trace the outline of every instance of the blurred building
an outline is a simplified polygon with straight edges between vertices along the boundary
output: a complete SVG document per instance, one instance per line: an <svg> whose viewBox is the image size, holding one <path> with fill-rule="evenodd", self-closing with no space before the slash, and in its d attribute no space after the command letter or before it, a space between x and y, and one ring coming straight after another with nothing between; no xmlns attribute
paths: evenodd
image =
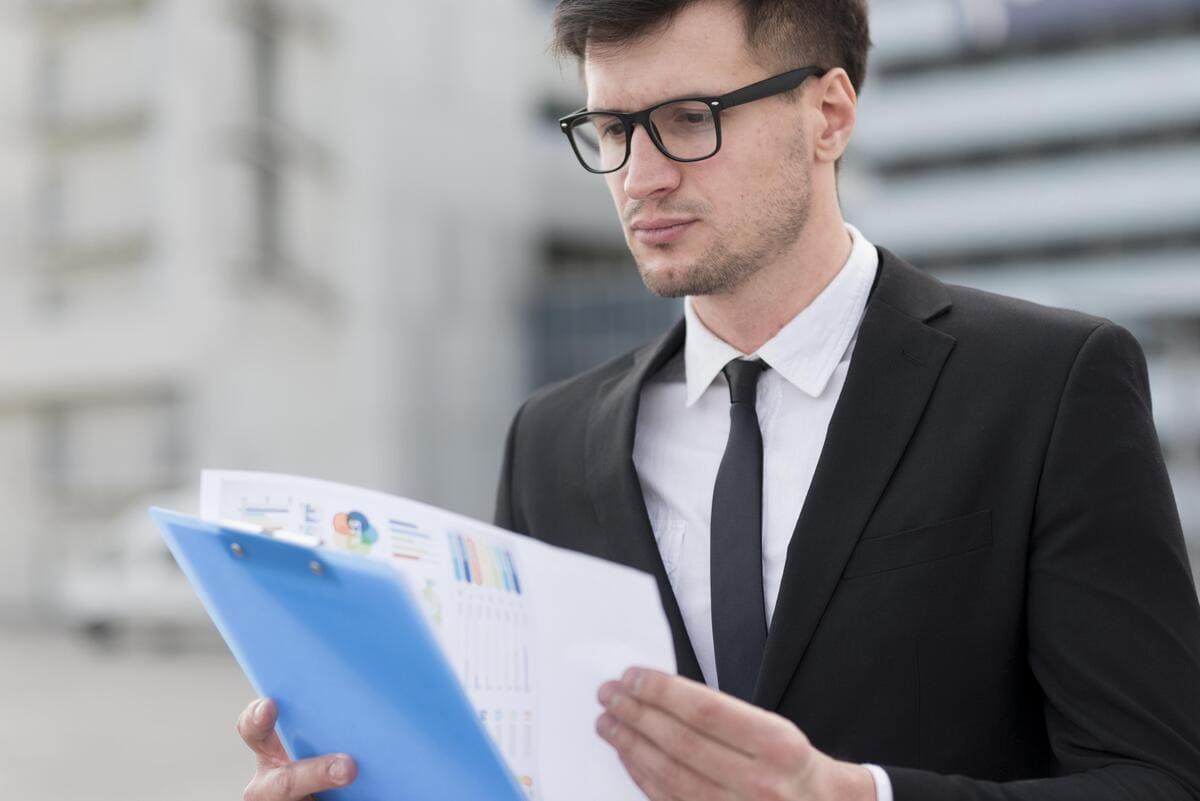
<svg viewBox="0 0 1200 801"><path fill-rule="evenodd" d="M520 148L531 136L529 73L540 57L540 33L524 3L448 1L409 3L296 0L9 0L0 6L0 333L5 346L0 378L0 544L0 615L51 609L63 560L110 533L106 521L172 487L196 486L203 465L293 471L402 492L480 515L489 514L505 426L529 382L519 332L533 245L528 233L534 209Z"/></svg>
<svg viewBox="0 0 1200 801"><path fill-rule="evenodd" d="M554 120L583 101L574 67L548 58L551 0L424 0L0 0L0 472L1 616L52 607L61 558L113 533L108 522L160 491L194 485L204 465L293 471L399 492L487 517L506 424L531 387L585 368L659 333L679 315L679 303L648 296L628 255L603 180L580 170ZM951 280L1110 316L1137 332L1151 360L1157 418L1189 536L1200 542L1200 157L1200 33L1200 0L873 0L874 59L842 185L846 215L878 243Z"/></svg>

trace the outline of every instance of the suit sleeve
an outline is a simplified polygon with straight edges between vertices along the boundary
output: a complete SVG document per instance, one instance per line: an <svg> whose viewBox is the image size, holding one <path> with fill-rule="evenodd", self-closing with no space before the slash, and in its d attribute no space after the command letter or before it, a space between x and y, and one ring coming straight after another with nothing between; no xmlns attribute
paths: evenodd
<svg viewBox="0 0 1200 801"><path fill-rule="evenodd" d="M1176 508L1152 420L1145 359L1135 339L1124 328L1104 322L1086 338L1067 377L1044 459L1030 535L1026 603L1028 662L1042 689L1046 728L1055 757L1054 776L1002 784L905 768L887 768L898 801L1200 801L1200 614Z"/></svg>
<svg viewBox="0 0 1200 801"><path fill-rule="evenodd" d="M516 413L507 434L500 476L498 484L493 521L496 526L520 533L526 533L523 519L519 514L514 501L514 468L518 425L524 410L524 404Z"/></svg>

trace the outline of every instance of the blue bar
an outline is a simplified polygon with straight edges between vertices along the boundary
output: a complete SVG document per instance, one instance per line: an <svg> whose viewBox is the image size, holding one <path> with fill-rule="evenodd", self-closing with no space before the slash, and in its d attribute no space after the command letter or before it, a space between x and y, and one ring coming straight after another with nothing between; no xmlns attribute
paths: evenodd
<svg viewBox="0 0 1200 801"><path fill-rule="evenodd" d="M453 564L456 581L462 581L463 577L457 546L455 542L453 534L448 534L447 536L451 552L451 560Z"/></svg>
<svg viewBox="0 0 1200 801"><path fill-rule="evenodd" d="M506 592L512 592L514 589L510 568L505 557L504 553L500 548L493 546L491 550L500 570Z"/></svg>
<svg viewBox="0 0 1200 801"><path fill-rule="evenodd" d="M509 552L506 549L503 553L504 558L508 565L511 572L512 578L515 588L516 594L521 594L521 588L515 565Z"/></svg>
<svg viewBox="0 0 1200 801"><path fill-rule="evenodd" d="M462 570L467 573L467 583L470 584L474 583L475 577L470 574L470 554L467 553L467 542L464 541L460 533L455 535L458 541L458 549L462 554Z"/></svg>
<svg viewBox="0 0 1200 801"><path fill-rule="evenodd" d="M470 568L469 559L466 548L461 536L456 533L451 535L456 543L465 577L466 583L472 583L473 579Z"/></svg>

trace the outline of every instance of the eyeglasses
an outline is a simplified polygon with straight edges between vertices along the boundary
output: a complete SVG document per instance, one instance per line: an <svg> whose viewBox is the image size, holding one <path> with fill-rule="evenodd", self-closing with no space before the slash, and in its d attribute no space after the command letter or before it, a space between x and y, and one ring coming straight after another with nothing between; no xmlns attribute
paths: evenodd
<svg viewBox="0 0 1200 801"><path fill-rule="evenodd" d="M668 158L680 162L693 162L711 158L721 147L720 110L779 94L794 89L810 76L826 74L823 67L809 66L770 77L720 96L682 98L666 101L638 112L592 111L582 109L559 119L559 124L582 166L591 173L604 174L621 169L629 158L634 125L641 124L659 151Z"/></svg>

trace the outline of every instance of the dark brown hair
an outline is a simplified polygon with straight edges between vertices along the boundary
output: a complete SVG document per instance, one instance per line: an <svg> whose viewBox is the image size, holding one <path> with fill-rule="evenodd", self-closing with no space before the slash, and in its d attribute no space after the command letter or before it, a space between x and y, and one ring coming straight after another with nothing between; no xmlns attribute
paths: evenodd
<svg viewBox="0 0 1200 801"><path fill-rule="evenodd" d="M845 69L856 92L860 92L865 77L869 39L867 0L731 0L742 11L748 43L760 61L773 68L785 70L811 65ZM560 55L572 56L582 63L588 46L619 47L665 29L679 11L699 0L557 0L554 18L554 50Z"/></svg>

